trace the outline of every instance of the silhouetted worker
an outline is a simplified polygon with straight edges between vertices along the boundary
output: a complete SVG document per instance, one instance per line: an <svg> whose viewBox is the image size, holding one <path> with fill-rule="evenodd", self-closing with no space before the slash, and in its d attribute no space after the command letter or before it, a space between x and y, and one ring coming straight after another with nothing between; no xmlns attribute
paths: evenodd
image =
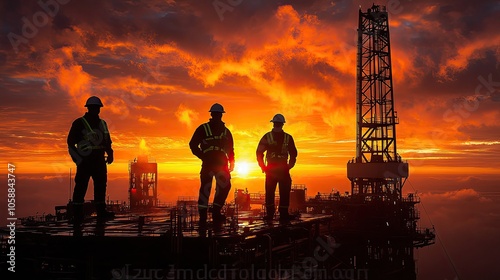
<svg viewBox="0 0 500 280"><path fill-rule="evenodd" d="M265 187L266 198L265 196L266 211L265 220L272 220L275 212L275 192L277 184L279 184L279 194L280 198L279 205L280 220L287 221L294 217L288 213L291 188L291 178L289 170L294 167L298 153L292 136L282 130L285 122L285 117L281 114L276 114L271 121L274 125L272 130L264 135L259 142L256 153L258 163L262 170L266 174ZM267 165L264 161L264 152L266 152L266 159Z"/></svg>
<svg viewBox="0 0 500 280"><path fill-rule="evenodd" d="M106 163L111 164L113 161L113 151L111 146L112 142L106 122L99 118L100 109L103 105L100 99L95 96L91 96L87 101L85 105L88 111L84 116L77 119L73 122L67 138L67 142L70 156L77 166L73 196L73 201L74 221L75 225L83 222L84 212L83 205L90 177L92 177L94 185L94 200L97 216L100 221L113 218L115 214L107 211L105 201L107 181L107 168ZM104 157L107 153L107 159Z"/></svg>
<svg viewBox="0 0 500 280"><path fill-rule="evenodd" d="M202 160L202 167L200 173L200 179L201 183L199 192L198 207L200 218L200 227L201 229L206 227L209 199L212 186L213 177L215 177L216 183L216 189L213 203L212 216L214 223L219 224L224 223L226 218L220 211L223 206L231 188L230 175L234 168L234 157L233 138L229 129L227 129L222 121L222 116L225 112L222 105L215 103L210 107L211 118L208 123L205 123L199 126L194 133L189 143L190 148L193 154Z"/></svg>

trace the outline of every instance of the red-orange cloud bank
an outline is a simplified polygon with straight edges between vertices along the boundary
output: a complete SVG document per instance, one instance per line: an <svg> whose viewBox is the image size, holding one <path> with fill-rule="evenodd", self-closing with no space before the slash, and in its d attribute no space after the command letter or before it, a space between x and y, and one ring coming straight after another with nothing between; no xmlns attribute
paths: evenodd
<svg viewBox="0 0 500 280"><path fill-rule="evenodd" d="M106 2L98 1L72 2L60 6L31 39L19 44L16 52L9 40L3 40L0 49L2 97L1 152L7 158L24 166L23 171L44 172L68 169L72 166L65 147L65 137L72 120L83 113L85 98L94 94L102 97L105 104L101 115L110 125L117 157L110 172L126 172L128 161L135 157L135 148L141 139L146 139L161 166L167 171L196 175L199 165L186 146L195 127L209 118L208 107L215 102L223 103L227 110L224 120L235 133L237 160L254 163L255 142L270 128L269 119L278 111L288 117L285 129L294 134L299 148L298 175L343 175L346 161L354 155L355 121L356 25L359 4L366 10L373 2L321 1L243 1L222 12L209 2L189 1ZM413 172L491 174L499 159L498 128L498 48L496 5L487 1L442 1L438 4L431 1L401 1L395 5L388 5L391 33L395 100L400 122L398 129L398 149L403 158L410 160ZM2 4L3 39L11 33L22 34L25 17L29 19L42 8L36 2L8 1Z"/></svg>

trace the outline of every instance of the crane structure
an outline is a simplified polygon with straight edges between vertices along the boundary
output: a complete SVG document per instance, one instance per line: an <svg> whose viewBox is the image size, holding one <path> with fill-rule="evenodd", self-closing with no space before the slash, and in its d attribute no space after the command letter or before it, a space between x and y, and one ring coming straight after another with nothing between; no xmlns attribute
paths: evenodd
<svg viewBox="0 0 500 280"><path fill-rule="evenodd" d="M403 162L397 151L396 140L396 125L398 121L397 113L394 109L394 101L388 16L386 8L374 5L365 12L359 11L356 94L356 157L347 164L347 176L351 182L352 195L365 200L400 200L402 196L402 188L409 174L408 163Z"/></svg>

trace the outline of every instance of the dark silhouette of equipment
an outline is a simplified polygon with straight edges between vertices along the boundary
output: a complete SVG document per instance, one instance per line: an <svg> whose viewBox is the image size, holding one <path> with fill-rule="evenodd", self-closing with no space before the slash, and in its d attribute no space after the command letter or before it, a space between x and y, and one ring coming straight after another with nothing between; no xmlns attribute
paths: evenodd
<svg viewBox="0 0 500 280"><path fill-rule="evenodd" d="M347 199L338 195L331 198L335 201L331 210L338 222L337 240L346 243L352 250L340 253L341 258L351 262L356 267L370 270L369 279L416 279L415 263L413 255L413 248L423 247L434 243L434 232L428 229L422 231L416 227L420 216L414 205L420 202L417 196L412 193L403 198L402 188L409 174L408 162L403 162L397 151L396 130L398 119L394 104L388 13L384 7L374 5L365 12L359 11L356 93L356 157L347 163L347 176L351 183L351 196Z"/></svg>
<svg viewBox="0 0 500 280"><path fill-rule="evenodd" d="M302 184L294 184L291 189L290 196L290 203L289 210L291 213L298 212L305 212L307 211L306 204L307 190L306 185Z"/></svg>
<svg viewBox="0 0 500 280"><path fill-rule="evenodd" d="M234 195L235 199L235 203L238 207L239 210L245 210L243 211L251 210L251 205L257 205L265 207L265 193L249 193L248 190L236 189ZM305 184L293 184L291 188L290 197L290 203L289 210L291 213L295 213L299 212L303 213L307 212L306 202L307 194L307 188ZM278 204L280 199L278 191L275 194L275 203Z"/></svg>
<svg viewBox="0 0 500 280"><path fill-rule="evenodd" d="M153 162L149 162L147 156L140 156L129 164L130 181L129 190L130 208L131 210L140 208L157 206L158 201L157 196L157 163Z"/></svg>
<svg viewBox="0 0 500 280"><path fill-rule="evenodd" d="M356 158L347 164L347 175L352 185L352 195L362 200L401 200L403 184L408 176L408 163L403 162L397 152L396 143L396 125L398 121L397 115L394 109L394 101L389 33L388 15L384 7L374 6L365 13L360 10L359 15L356 93L356 121L357 125L356 138Z"/></svg>
<svg viewBox="0 0 500 280"><path fill-rule="evenodd" d="M403 197L402 188L409 175L409 167L407 162L403 162L397 151L396 142L396 126L398 119L394 105L388 14L385 7L374 5L365 12L359 10L356 94L356 157L347 163L347 176L351 183L351 193L342 194L333 191L329 194L318 194L305 203L311 213L318 214L329 213L333 215L333 225L332 235L341 246L334 252L340 261L339 268L364 270L369 272L368 279L416 279L414 248L433 245L435 236L433 229L417 229L417 221L421 218L414 206L420 202L417 195L410 193Z"/></svg>

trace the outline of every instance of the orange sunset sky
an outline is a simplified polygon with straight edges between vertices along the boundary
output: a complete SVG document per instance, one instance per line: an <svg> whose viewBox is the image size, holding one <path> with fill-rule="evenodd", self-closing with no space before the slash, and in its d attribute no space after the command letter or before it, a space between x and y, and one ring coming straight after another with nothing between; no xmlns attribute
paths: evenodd
<svg viewBox="0 0 500 280"><path fill-rule="evenodd" d="M31 189L25 198L38 211L52 211L52 203L66 203L69 169L76 170L67 152L66 138L72 121L85 113L84 103L90 95L100 96L104 104L100 115L109 124L116 161L108 167L110 199L126 199L128 163L140 154L147 154L158 163L161 200L174 200L180 195L196 196L200 162L189 150L188 143L196 127L210 118L208 110L215 101L223 104L227 112L222 119L233 133L235 144L236 170L232 174L234 188L248 188L252 192L263 191L263 176L255 161L255 150L260 137L271 128L270 118L280 112L287 118L284 130L294 136L299 155L291 176L294 183L307 185L309 196L318 191L329 192L333 188L348 192L350 184L346 176L346 162L355 156L355 111L356 39L359 5L365 11L374 1L270 1L258 0L173 1L90 1L49 0L43 1L1 1L0 6L1 35L0 44L0 151L2 164L15 163L19 188ZM494 200L498 198L500 155L500 35L498 31L500 4L494 1L433 1L388 0L377 3L387 6L390 24L395 103L400 123L397 127L398 152L410 165L410 184L405 185L404 191L420 191L431 202L446 201L457 207L464 201L486 209L487 217L498 224L500 220ZM48 186L62 190L43 206L38 197L44 196L36 186ZM437 203L430 211L440 218L443 212Z"/></svg>
<svg viewBox="0 0 500 280"><path fill-rule="evenodd" d="M1 94L1 152L3 160L17 163L19 173L65 173L72 167L65 141L71 122L85 112L83 105L90 95L100 95L105 105L100 116L109 124L116 154L110 173L127 172L127 163L143 151L158 161L161 174L175 173L181 176L196 176L200 163L189 151L187 144L195 128L209 118L208 109L213 102L222 102L226 110L224 121L234 134L237 171L247 163L252 176L260 176L254 156L257 141L271 126L269 121L275 113L283 113L287 119L285 129L295 137L299 151L295 176L335 174L345 175L345 163L355 155L355 69L357 13L359 4L366 9L372 4L368 1L233 1L234 6L214 1L85 2L54 0L57 6L46 7L27 1L4 1L2 9ZM398 128L398 152L410 163L413 172L447 174L492 174L497 170L500 144L498 123L500 95L499 57L500 33L496 31L498 20L489 10L498 9L498 4L470 5L455 3L446 7L423 1L390 1L388 7L390 22L396 108L400 121Z"/></svg>
<svg viewBox="0 0 500 280"><path fill-rule="evenodd" d="M85 2L54 0L46 2L2 1L1 90L1 161L16 163L18 172L63 178L75 167L67 153L66 137L72 121L86 111L83 105L89 96L98 95L105 104L100 116L109 123L116 160L109 168L110 181L118 176L126 177L129 162L141 154L146 154L159 165L160 179L185 180L190 188L181 188L172 196L172 188L160 185L160 192L173 201L179 195L195 194L200 162L189 150L188 142L196 127L209 119L208 109L215 101L223 104L227 113L223 119L235 137L236 170L233 174L235 188L249 187L250 191L262 191L262 174L255 161L255 150L260 137L272 127L269 121L275 113L283 113L287 119L285 130L294 136L299 152L297 164L292 173L294 183L307 184L311 191L329 192L332 188L349 190L345 168L348 160L355 156L355 111L356 33L359 5L365 10L373 4L368 1L191 1ZM492 15L500 6L487 1L473 3L418 1L390 1L379 3L387 6L390 21L395 103L400 122L397 128L399 154L410 163L410 179L447 176L464 181L485 176L497 178L500 152L499 112L500 93L498 17Z"/></svg>

